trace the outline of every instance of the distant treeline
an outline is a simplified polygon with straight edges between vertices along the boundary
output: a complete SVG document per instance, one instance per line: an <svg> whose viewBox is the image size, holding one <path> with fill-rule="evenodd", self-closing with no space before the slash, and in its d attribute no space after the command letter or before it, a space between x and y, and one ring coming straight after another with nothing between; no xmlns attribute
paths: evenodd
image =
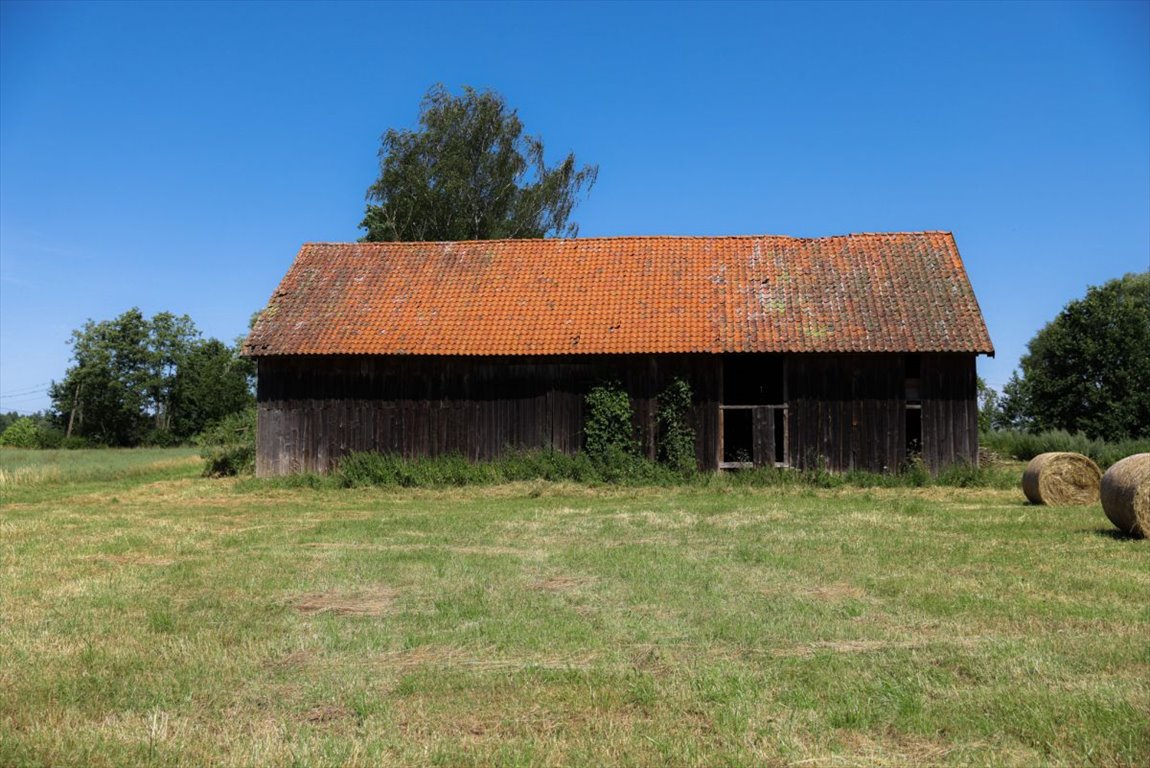
<svg viewBox="0 0 1150 768"><path fill-rule="evenodd" d="M45 448L95 446L173 445L187 442L209 426L254 404L254 364L238 354L238 343L230 345L213 338L204 339L189 316L162 312L148 319L135 307L109 321L89 321L71 334L72 363L60 381L53 381L48 391L53 405L48 411L23 417L13 412L1 416L0 444Z"/></svg>

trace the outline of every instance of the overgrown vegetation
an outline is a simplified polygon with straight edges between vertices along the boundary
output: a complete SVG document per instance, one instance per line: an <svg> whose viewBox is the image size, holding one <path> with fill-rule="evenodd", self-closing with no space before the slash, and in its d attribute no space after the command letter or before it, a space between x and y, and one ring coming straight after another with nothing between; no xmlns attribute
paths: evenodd
<svg viewBox="0 0 1150 768"><path fill-rule="evenodd" d="M472 462L457 454L430 458L406 458L394 454L354 453L342 459L330 475L308 474L258 480L246 486L256 490L269 487L355 488L360 487L400 488L445 488L535 481L580 483L589 486L739 488L864 488L965 487L1007 488L1018 486L1017 468L1000 466L986 467L954 466L933 478L919 463L898 474L883 474L858 471L838 474L821 469L805 471L768 467L724 473L685 471L629 454L620 462L595 461L587 454L570 455L552 451L514 452L489 461Z"/></svg>
<svg viewBox="0 0 1150 768"><path fill-rule="evenodd" d="M983 434L980 438L981 445L994 451L1003 456L1026 461L1042 453L1057 451L1066 451L1078 453L1088 456L1104 469L1123 458L1138 453L1150 452L1150 439L1110 441L1090 438L1081 433L1072 433L1062 430L1052 430L1039 433L1032 433L1020 430L997 430Z"/></svg>
<svg viewBox="0 0 1150 768"><path fill-rule="evenodd" d="M23 417L15 421L6 428L0 436L0 446L6 446L20 448L44 448L41 428L34 420L28 417Z"/></svg>
<svg viewBox="0 0 1150 768"><path fill-rule="evenodd" d="M586 415L584 430L584 443L586 452L591 461L603 466L624 465L636 454L637 448L632 417L632 408L629 396L618 381L611 380L595 385L585 397Z"/></svg>
<svg viewBox="0 0 1150 768"><path fill-rule="evenodd" d="M695 451L695 431L691 423L692 392L689 383L681 378L675 377L658 396L659 456L671 468L680 472L687 473L694 471L697 465Z"/></svg>
<svg viewBox="0 0 1150 768"><path fill-rule="evenodd" d="M33 449L53 450L58 449L76 449L93 447L90 441L82 437L76 436L66 437L64 432L56 426L52 418L42 412L31 415L18 417L10 422L0 434L0 446Z"/></svg>
<svg viewBox="0 0 1150 768"><path fill-rule="evenodd" d="M243 411L229 415L208 427L197 437L196 442L200 449L200 456L205 460L204 475L211 477L230 476L254 473L256 446L256 408L250 407Z"/></svg>
<svg viewBox="0 0 1150 768"><path fill-rule="evenodd" d="M822 765L1146 765L1150 757L1145 705L1150 693L1145 596L1150 590L1150 546L1117 535L1098 507L1053 509L1027 505L1018 489L750 485L769 473L735 473L705 487L617 488L536 481L486 488L328 490L200 479L191 450L45 452L0 450L0 471L19 461L61 460L56 481L8 486L0 497L0 765L170 766L581 765ZM75 484L80 460L117 464L85 469Z"/></svg>

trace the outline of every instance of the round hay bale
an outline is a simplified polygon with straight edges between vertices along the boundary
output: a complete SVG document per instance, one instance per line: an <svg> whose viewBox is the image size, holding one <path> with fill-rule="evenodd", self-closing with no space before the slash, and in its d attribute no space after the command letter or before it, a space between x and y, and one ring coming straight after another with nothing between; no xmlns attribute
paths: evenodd
<svg viewBox="0 0 1150 768"><path fill-rule="evenodd" d="M1096 464L1089 458L1080 454L1067 452L1051 452L1038 455L1031 460L1023 475L1022 484L1023 492L1031 503L1055 506L1086 505L1096 503L1099 499L1099 490L1102 473Z"/></svg>
<svg viewBox="0 0 1150 768"><path fill-rule="evenodd" d="M1150 453L1141 453L1124 458L1110 467L1103 477L1101 484L1101 499L1104 511L1113 524L1122 531L1136 537L1150 537Z"/></svg>

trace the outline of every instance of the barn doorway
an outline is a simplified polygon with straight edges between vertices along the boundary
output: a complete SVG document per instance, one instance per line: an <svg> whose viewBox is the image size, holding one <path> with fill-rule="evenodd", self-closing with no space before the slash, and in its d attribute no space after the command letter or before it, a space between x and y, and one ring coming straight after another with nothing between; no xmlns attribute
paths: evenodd
<svg viewBox="0 0 1150 768"><path fill-rule="evenodd" d="M723 396L720 406L720 424L719 465L721 469L737 469L761 466L787 466L787 413L785 389L785 361L781 355L739 354L723 356Z"/></svg>

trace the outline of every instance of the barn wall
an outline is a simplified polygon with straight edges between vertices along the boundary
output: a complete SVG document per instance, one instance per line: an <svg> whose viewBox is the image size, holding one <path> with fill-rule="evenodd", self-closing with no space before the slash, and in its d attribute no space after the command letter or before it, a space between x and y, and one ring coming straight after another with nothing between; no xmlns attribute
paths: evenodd
<svg viewBox="0 0 1150 768"><path fill-rule="evenodd" d="M329 470L337 459L354 451L377 450L413 457L455 452L474 460L491 458L509 449L550 448L571 453L583 448L584 396L593 384L606 379L618 379L633 399L635 430L643 453L655 458L655 397L672 377L682 376L691 382L695 398L696 454L700 467L716 467L718 360L712 356L692 355L485 358L392 356L386 357L267 357L259 359L257 473L263 475Z"/></svg>
<svg viewBox="0 0 1150 768"><path fill-rule="evenodd" d="M955 463L977 463L978 441L974 354L920 354L917 398L908 401L908 390L906 354L846 354L838 355L794 355L787 359L788 453L791 466L809 469L821 465L833 471L861 470L875 472L896 471L907 462L907 402L920 405L922 429L921 457L928 469L935 473Z"/></svg>
<svg viewBox="0 0 1150 768"><path fill-rule="evenodd" d="M976 368L974 355L936 354L922 356L922 392L923 460L933 473L960 462L976 466L978 459L978 421Z"/></svg>
<svg viewBox="0 0 1150 768"><path fill-rule="evenodd" d="M821 465L833 471L862 470L876 472L892 471L899 467L905 455L904 379L902 355L854 355L796 355L787 359L787 376L789 456L791 466L808 469Z"/></svg>
<svg viewBox="0 0 1150 768"><path fill-rule="evenodd" d="M697 460L701 468L716 469L721 453L720 405L723 391L723 357L710 355L582 356L578 357L492 358L440 357L271 357L259 358L257 474L271 475L302 471L327 471L344 454L372 449L413 457L455 452L474 460L492 458L510 448L550 448L570 453L583 448L584 397L589 388L603 379L618 379L633 398L635 428L643 453L655 458L655 397L672 377L682 376L693 384ZM907 356L900 354L787 355L785 363L786 458L791 467L812 468L821 465L833 471L895 471L907 462ZM977 414L974 355L953 354L919 355L918 400L921 404L922 458L932 473L958 462L977 463ZM770 456L772 435L755 428L756 449Z"/></svg>

